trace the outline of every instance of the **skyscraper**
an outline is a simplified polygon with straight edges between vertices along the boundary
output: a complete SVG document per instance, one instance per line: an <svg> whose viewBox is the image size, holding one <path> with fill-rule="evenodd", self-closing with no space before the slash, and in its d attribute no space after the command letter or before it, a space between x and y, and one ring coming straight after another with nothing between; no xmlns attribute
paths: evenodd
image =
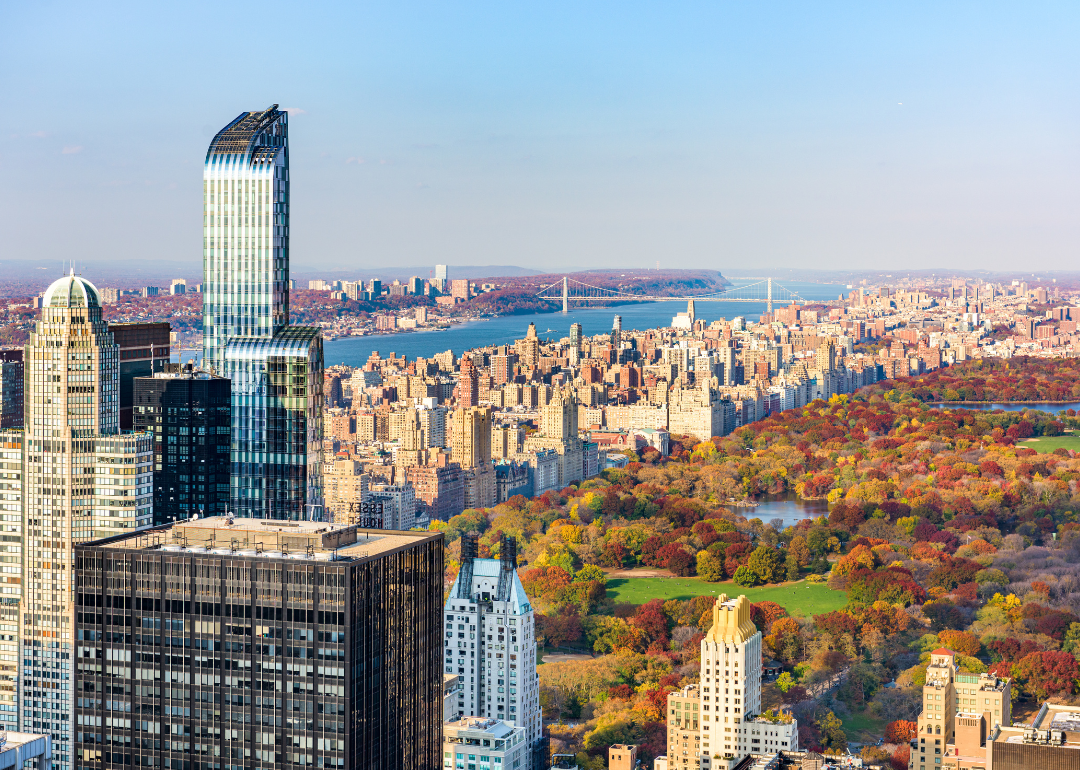
<svg viewBox="0 0 1080 770"><path fill-rule="evenodd" d="M74 656L75 598L73 594L74 546L80 542L117 535L151 524L152 441L148 433L119 434L119 348L104 322L97 290L90 282L72 274L55 281L43 294L41 316L24 351L27 376L23 490L22 509L24 553L21 622L22 669L19 683L22 729L49 732L54 739L57 770L71 770L75 698L69 672Z"/></svg>
<svg viewBox="0 0 1080 770"><path fill-rule="evenodd" d="M313 506L321 505L320 456L323 371L322 335L317 327L289 326L289 172L286 113L273 106L261 112L244 112L216 135L207 151L204 172L204 364L232 381L231 482L230 509L239 516L297 519L307 518Z"/></svg>
<svg viewBox="0 0 1080 770"><path fill-rule="evenodd" d="M667 766L674 770L708 770L722 766L732 766L750 754L771 754L781 751L798 751L798 723L789 713L777 712L761 715L761 654L762 636L751 620L749 600L743 595L734 600L721 593L712 609L712 625L701 644L699 683L668 695L668 747Z"/></svg>
<svg viewBox="0 0 1080 770"><path fill-rule="evenodd" d="M134 423L137 430L153 433L155 444L154 496L153 524L187 519L195 513L202 516L226 514L229 497L229 436L231 428L230 381L186 365L170 363L160 372L151 377L134 378Z"/></svg>
<svg viewBox="0 0 1080 770"><path fill-rule="evenodd" d="M524 728L531 752L529 766L535 770L543 765L537 751L541 736L541 719L533 610L516 572L516 542L510 537L502 537L499 559L478 559L478 542L475 533L462 536L460 570L445 605L446 634L444 673L457 675L462 683L456 711L462 715L498 719L516 727Z"/></svg>
<svg viewBox="0 0 1080 770"><path fill-rule="evenodd" d="M80 546L73 578L77 586L80 656L74 664L79 750L83 767L212 770L242 769L429 770L441 767L443 696L441 653L444 563L441 533L370 531L320 522L275 523L220 517L187 521Z"/></svg>

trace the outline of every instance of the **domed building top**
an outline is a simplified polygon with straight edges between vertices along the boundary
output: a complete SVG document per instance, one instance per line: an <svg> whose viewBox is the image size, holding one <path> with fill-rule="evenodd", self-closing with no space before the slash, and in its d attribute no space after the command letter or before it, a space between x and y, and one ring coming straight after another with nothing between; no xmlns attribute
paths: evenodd
<svg viewBox="0 0 1080 770"><path fill-rule="evenodd" d="M70 274L53 282L46 291L43 297L43 307L101 307L99 292L93 284L80 276L75 276L73 270Z"/></svg>

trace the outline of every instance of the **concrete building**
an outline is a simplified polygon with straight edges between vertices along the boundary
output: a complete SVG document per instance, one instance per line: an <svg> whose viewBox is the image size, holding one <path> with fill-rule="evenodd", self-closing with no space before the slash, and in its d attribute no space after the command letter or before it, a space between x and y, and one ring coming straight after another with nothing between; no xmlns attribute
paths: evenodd
<svg viewBox="0 0 1080 770"><path fill-rule="evenodd" d="M958 670L954 652L945 647L932 651L923 689L923 709L917 720L917 735L912 749L909 767L919 770L939 767L944 756L952 756L955 770L984 766L986 754L986 736L997 726L1011 724L1011 685L1009 680L986 674L961 674Z"/></svg>
<svg viewBox="0 0 1080 770"><path fill-rule="evenodd" d="M608 770L635 770L638 764L638 746L634 745L616 744L609 747L608 754Z"/></svg>
<svg viewBox="0 0 1080 770"><path fill-rule="evenodd" d="M524 770L529 767L531 752L526 729L514 726L498 719L463 716L444 725L443 754L443 770Z"/></svg>
<svg viewBox="0 0 1080 770"><path fill-rule="evenodd" d="M500 720L523 730L528 748L528 757L521 767L539 770L544 764L538 753L541 736L541 713L539 703L539 679L536 669L536 646L533 609L516 573L516 542L511 538L502 538L499 560L477 558L478 541L475 533L462 536L461 567L445 605L445 673L461 676L463 688L458 704L459 713Z"/></svg>

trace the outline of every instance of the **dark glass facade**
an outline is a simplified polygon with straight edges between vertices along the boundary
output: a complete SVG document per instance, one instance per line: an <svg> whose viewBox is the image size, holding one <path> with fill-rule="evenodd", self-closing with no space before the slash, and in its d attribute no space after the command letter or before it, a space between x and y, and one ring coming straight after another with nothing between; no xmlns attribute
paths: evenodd
<svg viewBox="0 0 1080 770"><path fill-rule="evenodd" d="M147 377L163 370L165 365L170 360L171 328L168 322L134 322L130 323L109 324L109 329L119 349L119 428L125 431L133 429L134 381L136 377Z"/></svg>
<svg viewBox="0 0 1080 770"><path fill-rule="evenodd" d="M86 770L125 766L196 770L277 770L302 767L431 770L441 767L442 713L441 631L443 549L442 534L366 531L324 524L271 522L229 523L223 517L186 522L76 547L75 765Z"/></svg>
<svg viewBox="0 0 1080 770"><path fill-rule="evenodd" d="M166 364L165 371L153 377L139 377L134 380L134 426L137 431L148 431L154 434L154 525L190 518L191 514L214 515L227 513L230 492L231 389L229 380L180 364Z"/></svg>

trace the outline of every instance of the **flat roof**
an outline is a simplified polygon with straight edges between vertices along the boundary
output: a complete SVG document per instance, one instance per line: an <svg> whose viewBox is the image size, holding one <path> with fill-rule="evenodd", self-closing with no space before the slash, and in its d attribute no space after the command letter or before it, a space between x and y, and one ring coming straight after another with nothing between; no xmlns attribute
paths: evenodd
<svg viewBox="0 0 1080 770"><path fill-rule="evenodd" d="M193 519L127 533L110 538L86 543L80 546L202 555L216 555L318 561L360 560L376 557L425 541L441 538L441 533L418 530L411 531L364 529L354 525L309 521L295 521L214 516L200 519Z"/></svg>

